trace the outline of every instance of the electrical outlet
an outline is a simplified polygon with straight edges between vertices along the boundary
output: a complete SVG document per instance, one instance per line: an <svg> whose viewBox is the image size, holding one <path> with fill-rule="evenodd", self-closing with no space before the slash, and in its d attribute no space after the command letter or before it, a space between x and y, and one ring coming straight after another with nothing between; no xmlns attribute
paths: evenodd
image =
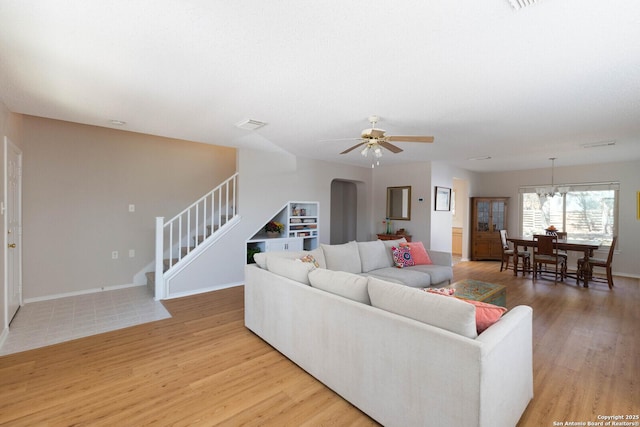
<svg viewBox="0 0 640 427"><path fill-rule="evenodd" d="M128 212L135 212L135 205L133 204L129 204L128 210L130 211Z"/></svg>
<svg viewBox="0 0 640 427"><path fill-rule="evenodd" d="M135 256L135 251L134 249L130 249L129 252L129 258L134 258Z"/></svg>
<svg viewBox="0 0 640 427"><path fill-rule="evenodd" d="M112 254L112 259L118 259L119 253L118 255L118 251L113 251Z"/></svg>

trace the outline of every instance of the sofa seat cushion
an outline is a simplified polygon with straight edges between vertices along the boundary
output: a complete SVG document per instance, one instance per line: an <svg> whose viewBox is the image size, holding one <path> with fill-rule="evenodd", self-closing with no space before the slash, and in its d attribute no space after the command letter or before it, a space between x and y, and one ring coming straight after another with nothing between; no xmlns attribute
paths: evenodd
<svg viewBox="0 0 640 427"><path fill-rule="evenodd" d="M428 265L417 265L409 267L402 269L405 271L414 271L419 272L423 274L428 274L430 277L430 285L435 285L450 281L453 279L453 271L452 267L432 264Z"/></svg>
<svg viewBox="0 0 640 427"><path fill-rule="evenodd" d="M368 292L368 278L351 273L340 271L334 271L320 268L312 271L308 274L309 283L313 287L356 301L369 305L371 304Z"/></svg>
<svg viewBox="0 0 640 427"><path fill-rule="evenodd" d="M360 273L362 270L360 257L356 240L344 244L332 245L320 244L323 251L327 269L337 271L343 271L353 273Z"/></svg>
<svg viewBox="0 0 640 427"><path fill-rule="evenodd" d="M369 277L368 290L372 306L400 315L474 339L477 338L475 306L455 298L445 297L378 279L374 277Z"/></svg>
<svg viewBox="0 0 640 427"><path fill-rule="evenodd" d="M407 267L400 269L396 267L390 267L374 270L367 273L361 273L364 275L390 281L396 283L403 284L410 287L421 288L427 287L431 285L431 280L430 275L418 270L414 270L415 266L411 267Z"/></svg>
<svg viewBox="0 0 640 427"><path fill-rule="evenodd" d="M387 255L387 249L383 242L379 240L375 241L359 242L357 243L362 266L361 271L364 273L374 270L393 266L393 264L389 263L389 259Z"/></svg>

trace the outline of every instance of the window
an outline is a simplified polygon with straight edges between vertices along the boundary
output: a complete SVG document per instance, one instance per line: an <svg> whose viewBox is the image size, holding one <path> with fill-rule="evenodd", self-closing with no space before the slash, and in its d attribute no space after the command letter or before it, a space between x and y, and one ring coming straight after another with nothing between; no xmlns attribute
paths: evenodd
<svg viewBox="0 0 640 427"><path fill-rule="evenodd" d="M605 184L576 184L564 187L570 191L563 195L558 194L552 197L539 197L536 193L534 187L523 187L519 190L522 194L521 219L522 233L526 236L543 233L545 229L552 225L559 231L564 231L568 233L568 238L572 240L601 241L603 246L611 245L612 237L617 234L618 203L619 183L607 183Z"/></svg>

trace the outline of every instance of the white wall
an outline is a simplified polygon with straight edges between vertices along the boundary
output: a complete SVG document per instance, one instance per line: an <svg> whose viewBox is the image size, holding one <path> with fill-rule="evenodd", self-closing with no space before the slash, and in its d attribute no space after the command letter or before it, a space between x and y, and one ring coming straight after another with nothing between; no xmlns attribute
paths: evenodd
<svg viewBox="0 0 640 427"><path fill-rule="evenodd" d="M357 240L369 240L372 218L370 205L371 172L369 168L362 168L296 157L285 153L276 153L245 149L240 149L238 154L239 194L238 212L242 219L239 225L223 238L217 247L198 258L187 271L172 280L171 285L172 290L186 294L205 289L216 289L244 282L244 272L246 241L258 231L289 201L319 201L319 242L328 244L330 240L331 184L334 179L358 182L358 223L356 232Z"/></svg>
<svg viewBox="0 0 640 427"><path fill-rule="evenodd" d="M442 162L420 162L400 165L383 165L373 170L374 187L373 187L374 211L380 219L375 221L375 229L378 233L384 231L382 223L385 214L386 204L386 187L391 186L412 185L411 221L394 221L394 228L405 228L414 241L421 241L429 248L436 250L451 251L451 232L453 224L451 211L434 211L435 193L435 186L453 188L454 177L467 183L465 189L471 193L476 181L476 174L472 172L451 166ZM469 209L468 198L459 198L457 205L458 215L468 222ZM466 226L463 237L463 257L468 257L468 228Z"/></svg>
<svg viewBox="0 0 640 427"><path fill-rule="evenodd" d="M23 242L24 298L39 299L67 293L81 293L97 289L132 284L136 275L145 269L154 259L155 216L172 217L236 171L236 149L158 137L119 130L77 124L29 116L24 116ZM119 251L119 258L115 260L111 257L112 251ZM135 213L127 211L130 204L135 204ZM130 249L135 250L135 258L127 256Z"/></svg>
<svg viewBox="0 0 640 427"><path fill-rule="evenodd" d="M142 265L152 261L153 216L171 216L210 188L211 177L220 172L192 166L202 161L214 165L226 164L230 170L222 173L225 178L237 169L240 173L238 209L243 221L224 238L224 244L199 259L190 273L173 282L177 289L189 294L195 289L212 289L242 282L246 241L289 200L320 201L320 243L330 243L331 182L335 179L355 182L358 190L358 221L356 233L358 240L371 240L384 229L386 186L412 185L412 220L407 222L395 221L394 228L403 228L432 249L451 250L451 212L434 212L434 186L453 187L454 178L468 182L468 196L510 196L512 200L509 216L510 232L518 235L517 197L519 185L546 184L547 170L476 174L439 162L423 162L401 165L385 165L372 169L295 157L288 154L241 149L236 157L215 154L210 158L203 156L212 146L48 120L12 114L0 105L0 129L25 151L26 187L25 237L29 247L25 247L25 294L30 298L130 282L132 276ZM638 189L640 162L555 169L556 182L574 182L621 181L620 206L620 250L613 266L618 273L640 276L640 264L636 262L640 239L640 223L635 216L635 193ZM139 253L149 251L143 263L135 265L125 258L114 264L110 258L111 251L117 249L124 255L141 237L150 241ZM114 236L112 224L129 224L133 230L128 237ZM132 221L126 209L129 203L136 203L138 216L145 210L145 219ZM194 194L179 190L177 183L187 176ZM182 156L184 168L168 168L173 156ZM468 199L462 205L458 200L457 209L462 209L468 223ZM153 188L158 178L165 183L158 193ZM173 190L167 198L166 186ZM468 233L462 243L468 245ZM90 222L80 217L97 219ZM90 155L84 152L92 146Z"/></svg>
<svg viewBox="0 0 640 427"><path fill-rule="evenodd" d="M555 167L555 183L564 183L569 184L591 182L607 182L616 181L620 182L619 205L619 237L618 250L614 256L613 268L615 273L629 275L635 277L640 277L640 266L638 255L640 251L640 222L636 216L636 192L640 190L640 161L605 164L597 164L568 167ZM522 233L518 227L520 213L519 209L520 203L518 191L520 186L549 184L551 177L550 168L541 169L505 172L482 173L478 175L478 182L473 191L473 196L501 196L510 197L508 216L508 230L511 235L518 235ZM569 267L575 267L575 254L569 261ZM595 256L606 257L606 253L600 253Z"/></svg>
<svg viewBox="0 0 640 427"><path fill-rule="evenodd" d="M406 232L411 235L413 241L422 241L426 247L430 247L432 228L430 227L432 206L431 183L431 162L425 162L399 165L381 165L372 170L374 184L372 190L374 204L373 209L373 215L374 227L367 239L371 240L375 239L377 233L382 233L386 231L384 222L386 215L386 201L387 187L404 186L411 186L411 220L407 221L393 220L392 225L394 231L400 228L405 228Z"/></svg>

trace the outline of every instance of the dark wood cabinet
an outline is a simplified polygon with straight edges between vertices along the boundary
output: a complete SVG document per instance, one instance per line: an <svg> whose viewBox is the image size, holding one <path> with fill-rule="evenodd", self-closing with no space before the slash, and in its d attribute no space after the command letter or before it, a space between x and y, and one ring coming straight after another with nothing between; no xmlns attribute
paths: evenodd
<svg viewBox="0 0 640 427"><path fill-rule="evenodd" d="M502 255L501 244L499 230L507 228L507 216L508 198L502 197L497 198L479 197L473 197L471 200L472 213L471 218L471 260L500 260Z"/></svg>

